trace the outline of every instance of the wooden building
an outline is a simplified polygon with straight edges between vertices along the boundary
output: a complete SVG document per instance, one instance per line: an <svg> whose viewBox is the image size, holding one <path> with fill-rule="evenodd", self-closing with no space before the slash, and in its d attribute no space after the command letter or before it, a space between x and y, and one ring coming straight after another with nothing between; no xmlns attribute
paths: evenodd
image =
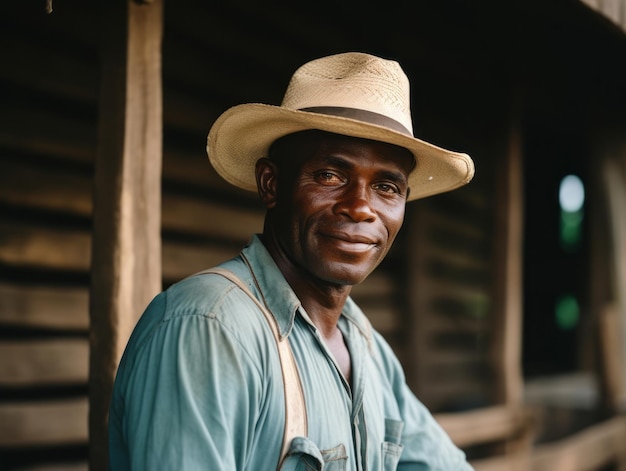
<svg viewBox="0 0 626 471"><path fill-rule="evenodd" d="M106 2L44 0L4 4L0 21L0 469L35 471L105 469L106 404L115 367L131 328L151 296L178 279L233 256L262 225L263 211L255 195L233 189L214 173L205 157L205 137L214 119L229 106L245 102L279 103L292 71L308 59L343 51L365 51L398 60L411 78L415 134L441 146L470 153L476 162L476 178L466 188L408 204L406 222L388 258L353 295L405 364L409 383L479 470L625 470L626 461L626 211L626 1L514 1L476 0L414 1L409 11L401 3L372 9L360 2L277 3L246 1L157 0ZM571 173L584 183L586 199L568 246L562 240L571 223L559 205L559 184Z"/></svg>

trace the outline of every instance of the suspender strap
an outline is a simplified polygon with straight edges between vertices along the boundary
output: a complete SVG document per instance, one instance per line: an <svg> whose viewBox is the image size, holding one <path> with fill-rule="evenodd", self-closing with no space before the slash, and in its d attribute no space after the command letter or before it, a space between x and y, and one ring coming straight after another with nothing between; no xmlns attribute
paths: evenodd
<svg viewBox="0 0 626 471"><path fill-rule="evenodd" d="M257 299L242 280L229 270L217 267L200 272L199 274L216 274L222 276L237 285L254 302L264 315L271 329L277 345L280 361L284 388L285 410L285 424L283 440L278 466L279 470L294 436L307 436L307 417L303 389L295 360L287 337L281 339L278 323L273 315L266 306Z"/></svg>

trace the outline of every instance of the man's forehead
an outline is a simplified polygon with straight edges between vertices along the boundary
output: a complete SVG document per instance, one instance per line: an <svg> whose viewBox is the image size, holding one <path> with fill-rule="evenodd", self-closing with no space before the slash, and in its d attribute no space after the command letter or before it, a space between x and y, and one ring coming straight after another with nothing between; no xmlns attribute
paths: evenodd
<svg viewBox="0 0 626 471"><path fill-rule="evenodd" d="M353 152L357 149L367 148L385 160L396 163L409 172L415 165L415 158L409 150L399 146L379 141L316 130L308 130L288 135L278 140L272 147L270 155L275 154L290 155L291 159L305 160L322 157L339 152Z"/></svg>

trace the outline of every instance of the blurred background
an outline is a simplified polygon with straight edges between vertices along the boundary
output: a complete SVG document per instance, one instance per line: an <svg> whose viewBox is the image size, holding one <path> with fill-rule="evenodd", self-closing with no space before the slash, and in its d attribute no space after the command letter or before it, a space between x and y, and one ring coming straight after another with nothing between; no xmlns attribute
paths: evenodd
<svg viewBox="0 0 626 471"><path fill-rule="evenodd" d="M158 167L162 157L160 224L162 272L158 289L233 256L262 225L263 211L255 195L232 188L211 169L205 154L206 135L213 121L229 106L246 102L279 104L292 72L305 61L337 52L362 51L399 61L411 80L415 135L443 147L469 153L476 163L476 178L463 189L408 204L406 223L388 258L353 295L402 360L409 384L479 469L625 470L626 418L626 151L626 0L455 0L399 2L370 6L360 2L168 1L87 2L76 0L7 2L0 15L0 470L87 470L89 458L89 402L98 383L90 382L90 352L97 343L112 351L107 333L90 324L89 298L93 278L92 252L96 163L111 136L122 140L143 91L159 95L150 102L162 116L161 142L151 157ZM131 47L153 47L156 55L145 54L160 73L123 89L110 79L112 68L123 77ZM107 113L112 95L127 105L128 116ZM151 239L150 229L136 223L133 237ZM132 324L144 306L126 315Z"/></svg>

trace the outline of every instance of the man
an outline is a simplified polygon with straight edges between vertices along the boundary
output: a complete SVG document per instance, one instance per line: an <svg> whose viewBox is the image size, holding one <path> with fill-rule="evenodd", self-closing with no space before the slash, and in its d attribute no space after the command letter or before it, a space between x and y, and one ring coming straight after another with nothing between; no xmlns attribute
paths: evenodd
<svg viewBox="0 0 626 471"><path fill-rule="evenodd" d="M264 228L236 258L221 265L227 272L197 274L181 281L155 298L138 323L119 367L110 412L110 469L117 470L435 470L458 471L471 469L464 456L407 387L401 367L392 350L350 298L351 287L365 279L385 256L402 224L407 201L460 187L473 177L473 164L468 155L443 150L413 137L409 103L409 82L398 63L362 53L346 53L314 60L295 71L281 106L250 104L233 107L218 118L209 133L207 151L212 164L225 179L244 189L257 190L267 210Z"/></svg>

